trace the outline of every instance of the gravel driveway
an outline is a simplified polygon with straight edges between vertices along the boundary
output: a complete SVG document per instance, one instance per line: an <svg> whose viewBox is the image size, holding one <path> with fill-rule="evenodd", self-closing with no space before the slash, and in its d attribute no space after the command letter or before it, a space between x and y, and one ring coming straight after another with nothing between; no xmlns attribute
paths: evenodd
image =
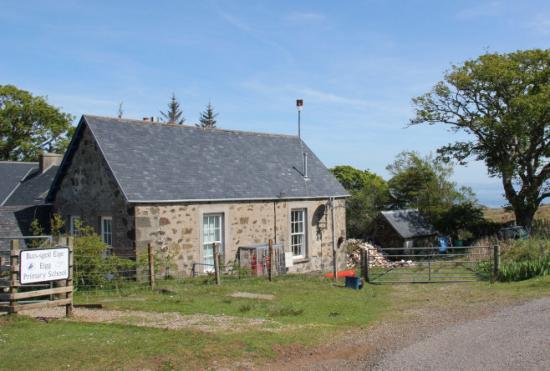
<svg viewBox="0 0 550 371"><path fill-rule="evenodd" d="M375 369L382 370L446 370L450 369L457 370L550 370L550 298L543 298L520 305L507 308L488 317L445 328L440 332L388 355L377 364Z"/></svg>

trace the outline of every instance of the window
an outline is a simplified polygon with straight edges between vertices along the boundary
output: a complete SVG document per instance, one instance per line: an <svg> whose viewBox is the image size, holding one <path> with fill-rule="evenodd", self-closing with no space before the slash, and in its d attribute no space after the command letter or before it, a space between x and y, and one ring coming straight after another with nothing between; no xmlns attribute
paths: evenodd
<svg viewBox="0 0 550 371"><path fill-rule="evenodd" d="M79 216L72 215L70 216L69 225L69 232L71 236L73 236L77 235L78 231L77 230L77 226L81 224Z"/></svg>
<svg viewBox="0 0 550 371"><path fill-rule="evenodd" d="M205 272L212 272L214 269L214 250L212 244L215 243L219 245L219 250L220 254L223 254L223 214L205 214L203 217L203 263L205 264L204 269Z"/></svg>
<svg viewBox="0 0 550 371"><path fill-rule="evenodd" d="M306 214L306 209L295 209L291 211L291 250L295 258L304 258L306 255Z"/></svg>
<svg viewBox="0 0 550 371"><path fill-rule="evenodd" d="M110 247L112 247L112 217L101 217L101 233L102 241Z"/></svg>

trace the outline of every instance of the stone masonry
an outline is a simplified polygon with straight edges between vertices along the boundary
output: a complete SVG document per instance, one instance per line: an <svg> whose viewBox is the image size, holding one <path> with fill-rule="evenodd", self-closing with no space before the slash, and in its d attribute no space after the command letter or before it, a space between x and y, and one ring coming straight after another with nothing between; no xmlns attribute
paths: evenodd
<svg viewBox="0 0 550 371"><path fill-rule="evenodd" d="M203 215L212 213L223 214L224 226L225 263L230 263L235 260L238 247L266 243L270 239L285 245L285 251L289 251L290 229L290 213L292 209L306 208L307 222L307 256L303 259L295 262L290 271L295 273L321 270L330 271L332 266L332 241L330 208L326 206L327 200L300 200L296 201L280 201L187 204L157 205L140 205L135 207L136 235L136 247L139 252L150 243L157 249L169 249L171 254L176 256L176 261L179 271L190 274L193 262L203 262L202 250L202 223ZM336 241L340 237L345 238L345 200L335 200L335 231ZM341 269L345 264L345 251L338 249L338 265Z"/></svg>
<svg viewBox="0 0 550 371"><path fill-rule="evenodd" d="M78 216L84 224L91 226L99 233L101 216L111 216L113 225L113 247L115 252L123 256L134 255L134 224L133 207L128 206L98 147L89 130L85 128L81 139L66 173L62 180L54 201L54 212L58 213L63 216L67 230L70 216Z"/></svg>

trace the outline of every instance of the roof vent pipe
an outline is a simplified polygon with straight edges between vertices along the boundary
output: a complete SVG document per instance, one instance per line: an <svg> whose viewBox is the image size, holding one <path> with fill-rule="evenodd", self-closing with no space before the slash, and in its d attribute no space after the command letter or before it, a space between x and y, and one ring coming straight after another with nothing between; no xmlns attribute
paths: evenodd
<svg viewBox="0 0 550 371"><path fill-rule="evenodd" d="M307 154L304 150L303 155L303 172L304 178L308 179L308 159Z"/></svg>

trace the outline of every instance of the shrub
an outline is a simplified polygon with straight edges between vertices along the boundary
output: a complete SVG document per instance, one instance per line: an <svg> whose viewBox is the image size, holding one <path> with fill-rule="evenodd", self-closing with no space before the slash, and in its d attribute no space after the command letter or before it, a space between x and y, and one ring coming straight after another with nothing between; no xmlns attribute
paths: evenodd
<svg viewBox="0 0 550 371"><path fill-rule="evenodd" d="M499 273L499 280L504 281L516 281L523 280L538 276L542 276L550 274L550 240L544 239L532 239L526 240L520 240L511 242L511 246L503 248L501 256L501 263Z"/></svg>
<svg viewBox="0 0 550 371"><path fill-rule="evenodd" d="M74 255L74 283L77 288L102 288L115 286L122 280L135 271L135 262L129 259L121 258L117 256L106 254L108 247L101 239L99 235L95 233L91 227L85 226L77 224L77 235L74 239L73 253Z"/></svg>

